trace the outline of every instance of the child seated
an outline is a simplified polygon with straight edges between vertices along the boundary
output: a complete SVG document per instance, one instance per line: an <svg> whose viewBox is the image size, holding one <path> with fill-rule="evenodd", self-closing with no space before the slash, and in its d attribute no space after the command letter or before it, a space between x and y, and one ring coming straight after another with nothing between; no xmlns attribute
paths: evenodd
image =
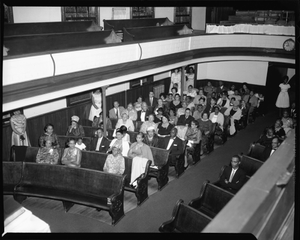
<svg viewBox="0 0 300 240"><path fill-rule="evenodd" d="M76 147L81 150L86 150L86 146L83 142L83 139L82 138L78 138L77 143L76 141L75 147Z"/></svg>

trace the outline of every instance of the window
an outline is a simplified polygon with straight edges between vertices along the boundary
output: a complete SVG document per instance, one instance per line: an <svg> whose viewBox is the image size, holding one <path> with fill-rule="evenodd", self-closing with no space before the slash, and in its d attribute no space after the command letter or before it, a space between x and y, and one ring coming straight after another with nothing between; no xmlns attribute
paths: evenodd
<svg viewBox="0 0 300 240"><path fill-rule="evenodd" d="M154 8L152 7L132 7L131 10L131 15L132 17L130 18L134 19L149 18L154 18Z"/></svg>
<svg viewBox="0 0 300 240"><path fill-rule="evenodd" d="M191 27L191 7L175 7L175 18L174 20L175 24L185 24L189 27Z"/></svg>
<svg viewBox="0 0 300 240"><path fill-rule="evenodd" d="M91 20L93 21L97 24L99 24L98 7L93 7L79 6L73 7L75 6L69 6L67 7L62 7L62 21L87 21Z"/></svg>

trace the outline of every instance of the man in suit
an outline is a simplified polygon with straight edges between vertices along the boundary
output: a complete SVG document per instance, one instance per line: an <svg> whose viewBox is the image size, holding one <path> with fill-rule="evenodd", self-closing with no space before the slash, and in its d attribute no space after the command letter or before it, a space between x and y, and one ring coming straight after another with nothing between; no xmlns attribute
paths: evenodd
<svg viewBox="0 0 300 240"><path fill-rule="evenodd" d="M227 94L227 90L228 90L224 85L223 81L219 81L219 85L216 89L216 91L217 97L221 97L223 92L225 91Z"/></svg>
<svg viewBox="0 0 300 240"><path fill-rule="evenodd" d="M139 111L137 111L137 121L139 121L144 122L148 120L148 117L151 113L148 108L148 106L146 102L142 102L141 108L143 109Z"/></svg>
<svg viewBox="0 0 300 240"><path fill-rule="evenodd" d="M162 148L163 148L169 151L169 161L170 165L175 165L177 158L184 152L184 148L183 141L179 138L177 136L177 128L173 127L170 133L170 136L166 137L161 141L162 143Z"/></svg>
<svg viewBox="0 0 300 240"><path fill-rule="evenodd" d="M235 194L244 185L246 178L246 174L239 166L241 162L240 156L236 155L235 154L232 158L231 162L231 166L226 166L220 178L220 186L224 189L229 191Z"/></svg>
<svg viewBox="0 0 300 240"><path fill-rule="evenodd" d="M107 138L103 136L103 132L104 132L102 128L98 128L96 132L97 137L93 138L92 137L91 144L91 150L94 151L106 153L107 152L109 148L110 142Z"/></svg>
<svg viewBox="0 0 300 240"><path fill-rule="evenodd" d="M178 118L177 125L184 125L184 126L188 125L190 128L191 124L191 121L194 120L194 117L191 116L191 112L189 108L186 108L185 113L186 114L182 115Z"/></svg>
<svg viewBox="0 0 300 240"><path fill-rule="evenodd" d="M262 161L265 161L277 150L281 143L278 137L274 137L272 140L271 145L271 147L266 147L263 152L262 155Z"/></svg>
<svg viewBox="0 0 300 240"><path fill-rule="evenodd" d="M120 119L124 110L125 110L123 106L119 106L119 105L118 101L114 101L114 108L110 109L109 112L109 118L112 119Z"/></svg>
<svg viewBox="0 0 300 240"><path fill-rule="evenodd" d="M155 92L151 91L149 92L149 96L145 101L148 107L148 110L152 113L154 113L154 110L157 105L157 99L158 98L154 97L154 93Z"/></svg>

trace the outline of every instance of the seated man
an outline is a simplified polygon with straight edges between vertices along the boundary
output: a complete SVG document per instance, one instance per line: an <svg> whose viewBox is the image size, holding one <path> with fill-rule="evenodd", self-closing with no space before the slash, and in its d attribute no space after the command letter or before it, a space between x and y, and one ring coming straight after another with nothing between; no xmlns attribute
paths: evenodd
<svg viewBox="0 0 300 240"><path fill-rule="evenodd" d="M275 137L272 139L271 146L266 147L263 152L262 155L262 161L266 161L278 148L280 146L281 142L278 137Z"/></svg>
<svg viewBox="0 0 300 240"><path fill-rule="evenodd" d="M165 149L169 151L169 161L170 165L175 165L176 160L178 156L179 156L184 152L184 148L183 141L179 138L177 136L177 130L175 127L171 129L170 136L166 137L162 140L161 148Z"/></svg>
<svg viewBox="0 0 300 240"><path fill-rule="evenodd" d="M103 134L104 132L102 128L98 128L96 132L97 136L96 138L92 138L90 147L91 151L97 151L105 153L108 151L110 142L107 138L103 136Z"/></svg>
<svg viewBox="0 0 300 240"><path fill-rule="evenodd" d="M231 166L226 166L220 178L220 186L224 189L229 191L235 194L240 189L241 189L245 182L246 178L246 174L239 166L241 162L240 156L236 155L235 154L232 158L231 162Z"/></svg>
<svg viewBox="0 0 300 240"><path fill-rule="evenodd" d="M125 110L123 106L119 106L119 105L118 101L114 101L114 106L113 108L109 110L109 118L114 119L120 119L123 112Z"/></svg>
<svg viewBox="0 0 300 240"><path fill-rule="evenodd" d="M189 108L186 108L185 113L186 114L182 115L178 118L177 125L181 125L190 127L191 125L191 121L195 119L191 116L191 112Z"/></svg>
<svg viewBox="0 0 300 240"><path fill-rule="evenodd" d="M158 101L156 97L154 97L154 92L152 91L149 92L149 96L146 100L145 98L145 101L148 106L149 111L152 113L154 113L154 109L157 104L157 100Z"/></svg>
<svg viewBox="0 0 300 240"><path fill-rule="evenodd" d="M144 122L148 120L148 117L151 113L146 102L142 102L141 108L143 108L139 111L137 111L137 121L139 121Z"/></svg>

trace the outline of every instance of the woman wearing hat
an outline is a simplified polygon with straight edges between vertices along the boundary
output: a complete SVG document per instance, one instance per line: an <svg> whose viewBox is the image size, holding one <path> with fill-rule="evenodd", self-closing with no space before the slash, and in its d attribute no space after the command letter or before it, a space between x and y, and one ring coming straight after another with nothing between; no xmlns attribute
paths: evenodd
<svg viewBox="0 0 300 240"><path fill-rule="evenodd" d="M116 138L114 138L111 142L109 146L110 146L109 151L108 149L107 153L111 152L113 147L116 147L120 149L120 151L124 157L127 157L129 149L129 142L125 140L123 140L124 137L122 129L118 128L116 131Z"/></svg>
<svg viewBox="0 0 300 240"><path fill-rule="evenodd" d="M240 120L242 115L241 110L239 107L239 102L237 101L235 101L231 107L227 108L228 109L224 112L225 120L225 125L228 126L229 124L229 133L231 136L235 134L236 132L236 125L235 127L236 122Z"/></svg>
<svg viewBox="0 0 300 240"><path fill-rule="evenodd" d="M155 132L155 128L152 126L151 126L147 128L147 134L144 135L144 138L143 142L149 146L154 147L158 147L159 141L159 139L156 133Z"/></svg>
<svg viewBox="0 0 300 240"><path fill-rule="evenodd" d="M68 136L84 137L85 135L84 130L82 126L78 124L79 120L79 117L74 115L74 116L71 117L71 124L68 128L68 130L66 134Z"/></svg>

